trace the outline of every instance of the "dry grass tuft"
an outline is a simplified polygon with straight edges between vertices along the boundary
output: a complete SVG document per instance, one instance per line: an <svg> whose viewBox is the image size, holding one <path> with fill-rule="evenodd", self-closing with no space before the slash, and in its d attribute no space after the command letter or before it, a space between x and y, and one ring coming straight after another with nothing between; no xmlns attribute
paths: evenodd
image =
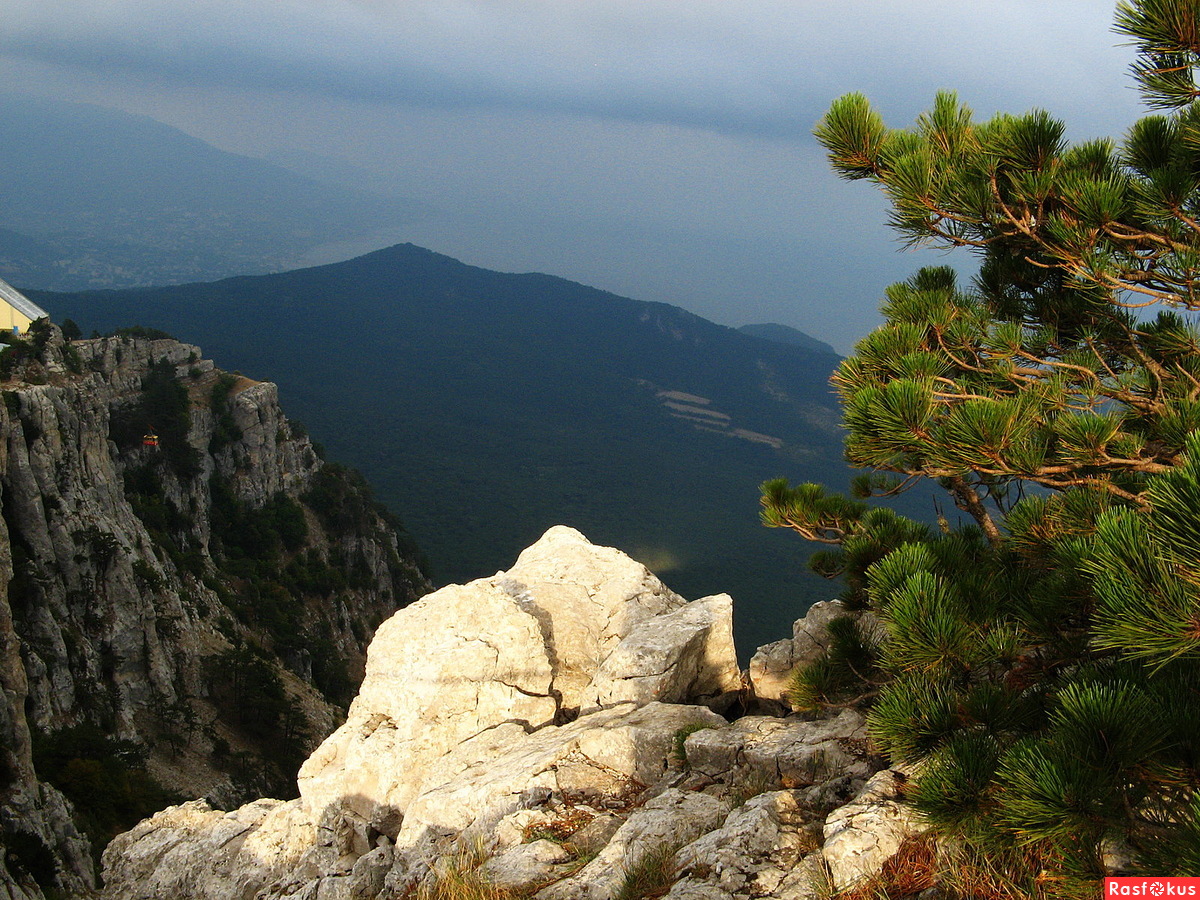
<svg viewBox="0 0 1200 900"><path fill-rule="evenodd" d="M417 900L521 900L523 895L502 889L488 883L473 870L464 872L451 872L438 875L434 881L423 885L417 894Z"/></svg>
<svg viewBox="0 0 1200 900"><path fill-rule="evenodd" d="M1058 877L1049 874L1059 868L1033 850L1015 851L1001 858L982 853L965 845L940 845L934 837L926 835L907 840L876 876L834 896L835 900L910 900L928 888L937 886L945 897L963 900L1098 900L1100 889L1094 880Z"/></svg>
<svg viewBox="0 0 1200 900"><path fill-rule="evenodd" d="M461 852L444 861L435 868L432 879L425 882L417 891L416 900L524 900L529 894L502 889L491 884L478 872L478 866L485 861L487 855L481 845L470 850Z"/></svg>
<svg viewBox="0 0 1200 900"><path fill-rule="evenodd" d="M952 895L992 900L1099 900L1102 883L1098 878L1063 875L1062 860L1036 848L1017 849L1002 857L992 857L964 846L945 851L942 861L943 884Z"/></svg>
<svg viewBox="0 0 1200 900"><path fill-rule="evenodd" d="M626 869L620 888L614 896L613 900L649 900L662 897L668 893L678 874L674 859L677 848L671 845L663 845L646 853L634 864Z"/></svg>

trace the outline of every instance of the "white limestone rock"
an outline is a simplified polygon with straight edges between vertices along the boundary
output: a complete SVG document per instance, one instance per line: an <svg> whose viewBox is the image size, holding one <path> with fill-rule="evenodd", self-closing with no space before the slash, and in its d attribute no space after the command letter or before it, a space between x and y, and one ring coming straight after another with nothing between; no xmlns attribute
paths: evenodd
<svg viewBox="0 0 1200 900"><path fill-rule="evenodd" d="M623 823L623 819L617 815L609 813L599 815L572 835L569 842L581 856L592 856L598 853L609 841Z"/></svg>
<svg viewBox="0 0 1200 900"><path fill-rule="evenodd" d="M793 639L775 642L758 648L749 665L749 678L756 698L787 704L785 696L789 676L795 667L813 662L825 652L828 644L828 625L833 619L846 613L844 605L837 600L815 602L803 617L793 622Z"/></svg>
<svg viewBox="0 0 1200 900"><path fill-rule="evenodd" d="M478 762L451 781L426 791L409 806L397 843L401 846L415 846L425 833L464 833L466 839L491 837L497 823L518 810L535 806L552 796L563 796L604 798L631 795L660 780L669 769L675 733L688 726L725 724L722 718L704 707L654 703L641 707L630 703L584 716L567 725L547 727L512 741L507 751Z"/></svg>
<svg viewBox="0 0 1200 900"><path fill-rule="evenodd" d="M921 833L924 829L912 808L904 805L899 801L906 775L893 769L877 772L854 801L831 812L825 821L823 853L835 890L844 890L860 880L878 873L884 863L894 855L905 840Z"/></svg>
<svg viewBox="0 0 1200 900"><path fill-rule="evenodd" d="M813 900L829 897L834 893L823 855L819 849L806 855L786 874L772 893L773 900Z"/></svg>
<svg viewBox="0 0 1200 900"><path fill-rule="evenodd" d="M348 880L348 900L374 900L383 888L387 874L393 863L394 854L389 842L385 842L359 858L354 864Z"/></svg>
<svg viewBox="0 0 1200 900"><path fill-rule="evenodd" d="M512 568L491 580L540 621L554 665L553 686L566 710L580 709L584 691L614 649L642 623L686 606L686 600L671 590L641 564L616 549L592 545L579 531L565 526L552 526L538 542L523 551Z"/></svg>
<svg viewBox="0 0 1200 900"><path fill-rule="evenodd" d="M795 664L811 662L820 657L828 647L828 626L832 620L848 613L842 601L836 600L818 601L811 606L804 616L793 623L793 640Z"/></svg>
<svg viewBox="0 0 1200 900"><path fill-rule="evenodd" d="M500 890L525 890L543 885L554 878L556 866L573 861L574 855L560 844L546 839L541 839L532 842L518 845L498 855L492 857L479 867L479 873L488 884Z"/></svg>
<svg viewBox="0 0 1200 900"><path fill-rule="evenodd" d="M693 895L696 885L706 884L729 894L737 894L749 891L756 896L768 896L813 842L812 836L804 831L806 818L798 797L791 791L772 791L750 798L745 804L731 811L720 828L704 835L678 851L675 858L677 869L687 879L677 891L674 887L668 897L675 900Z"/></svg>
<svg viewBox="0 0 1200 900"><path fill-rule="evenodd" d="M732 629L732 599L727 593L697 600L674 611L640 623L608 655L584 692L583 708L629 701L644 703L657 700L665 702L693 702L732 694L741 687L741 676L737 666Z"/></svg>
<svg viewBox="0 0 1200 900"><path fill-rule="evenodd" d="M625 873L651 854L679 847L718 827L730 810L729 804L707 794L669 789L633 811L601 852L578 873L539 892L535 900L610 900L619 888Z"/></svg>
<svg viewBox="0 0 1200 900"><path fill-rule="evenodd" d="M301 797L318 818L346 809L385 834L432 777L439 780L453 775L443 766L431 774L430 767L468 740L505 722L536 729L552 721L558 708L551 694L551 669L537 619L517 605L510 596L484 581L444 588L399 611L379 628L368 654L366 677L345 723L307 759L298 776Z"/></svg>
<svg viewBox="0 0 1200 900"><path fill-rule="evenodd" d="M659 698L680 703L717 696L739 683L732 637L732 601L725 595L690 604L669 590L643 566L615 549L593 546L576 530L557 525L521 555L511 571L462 586L445 587L397 613L381 627L369 651L366 677L345 724L318 749L299 771L300 792L314 816L350 815L393 837L400 818L416 798L447 782L479 760L497 757L518 728L535 732L568 711L633 701L643 705Z"/></svg>
<svg viewBox="0 0 1200 900"><path fill-rule="evenodd" d="M713 884L685 877L672 886L671 890L666 896L667 900L736 900L735 895Z"/></svg>
<svg viewBox="0 0 1200 900"><path fill-rule="evenodd" d="M686 872L699 870L715 874L720 879L723 889L736 892L743 887L757 860L764 858L776 848L780 834L780 823L776 808L779 792L772 792L752 798L745 804L731 811L721 827L704 835L678 851L675 860L681 871Z"/></svg>
<svg viewBox="0 0 1200 900"><path fill-rule="evenodd" d="M740 718L727 728L699 731L687 736L684 746L690 767L695 771L714 777L725 777L737 770L743 770L740 781L756 781L791 788L820 784L842 777L865 779L876 770L867 752L866 722L856 710L846 709L833 719L813 721L753 716Z"/></svg>
<svg viewBox="0 0 1200 900"><path fill-rule="evenodd" d="M794 643L792 639L784 639L758 647L749 663L748 676L755 698L761 700L779 702L782 706L786 704L785 696L790 675L795 666Z"/></svg>
<svg viewBox="0 0 1200 900"><path fill-rule="evenodd" d="M206 802L199 800L166 809L113 839L104 852L105 882L104 897L113 900L154 900L165 897L254 897L273 881L296 871L316 836L316 829L296 801L262 800L227 813L211 809Z"/></svg>

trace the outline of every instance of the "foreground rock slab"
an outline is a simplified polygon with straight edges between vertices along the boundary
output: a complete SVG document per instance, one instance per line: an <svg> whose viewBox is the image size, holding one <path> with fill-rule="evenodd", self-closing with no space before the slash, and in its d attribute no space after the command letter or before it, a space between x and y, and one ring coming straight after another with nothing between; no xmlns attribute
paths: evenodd
<svg viewBox="0 0 1200 900"><path fill-rule="evenodd" d="M611 900L635 882L670 900L811 900L870 877L919 827L902 801L904 777L872 754L864 716L849 709L814 720L755 715L729 722L717 712L741 682L732 653L731 600L723 594L688 603L619 551L591 546L577 531L554 527L505 574L434 592L382 625L372 645L364 684L345 722L302 767L298 800L261 800L227 813L197 801L165 810L113 841L104 855L107 900L443 900L470 884L508 900ZM815 647L836 607L818 609L800 630Z"/></svg>
<svg viewBox="0 0 1200 900"><path fill-rule="evenodd" d="M683 730L727 724L705 705L723 707L741 686L732 639L732 601L726 594L687 603L645 568L618 551L592 545L578 531L559 526L525 551L509 572L436 591L397 613L380 627L368 654L365 680L344 724L319 747L300 770L300 798L286 803L264 800L227 814L197 802L166 810L112 842L105 856L105 896L112 898L163 896L187 898L399 896L432 875L434 862L464 835L489 839L498 822L517 813L567 801L623 804L671 776L676 735ZM554 856L525 853L524 867Z"/></svg>
<svg viewBox="0 0 1200 900"><path fill-rule="evenodd" d="M852 802L835 810L827 817L824 827L823 855L835 890L843 890L878 872L884 862L897 852L904 841L924 830L912 809L901 802L906 775L898 771L889 769L878 772Z"/></svg>

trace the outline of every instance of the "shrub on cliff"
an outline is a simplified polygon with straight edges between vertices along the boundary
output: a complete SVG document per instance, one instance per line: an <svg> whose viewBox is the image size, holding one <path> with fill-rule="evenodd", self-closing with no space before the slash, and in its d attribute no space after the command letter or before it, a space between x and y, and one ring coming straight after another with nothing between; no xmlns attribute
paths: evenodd
<svg viewBox="0 0 1200 900"><path fill-rule="evenodd" d="M151 367L141 382L141 393L135 403L113 408L110 417L110 437L123 451L140 445L146 432L154 432L158 435L159 448L174 472L181 480L189 480L200 473L200 452L187 441L191 423L190 402L187 390L175 376L175 367L164 359Z"/></svg>
<svg viewBox="0 0 1200 900"><path fill-rule="evenodd" d="M39 776L61 790L75 805L79 820L92 840L97 854L111 838L135 822L180 799L157 782L146 769L146 749L139 744L113 738L94 725L83 724L44 734L35 731L33 749L34 760Z"/></svg>
<svg viewBox="0 0 1200 900"><path fill-rule="evenodd" d="M1150 105L1168 111L1139 120L1121 145L1105 139L1068 146L1063 124L1041 111L978 122L952 94L942 94L911 130L888 129L864 97L852 94L835 102L815 132L842 177L876 182L892 202L892 223L910 242L973 249L981 260L976 280L965 288L950 269L926 269L886 292L884 325L860 343L834 376L844 409L848 459L873 471L855 486L860 497L893 493L926 479L937 480L970 524L931 530L811 485L764 484L764 521L831 545L815 562L824 575L846 574L848 603L876 611L887 637L868 651L872 667L822 664L800 678L813 705L853 696L871 705L872 734L892 759L921 762L910 797L935 825L1044 896L1082 892L1122 847L1136 872L1200 875L1200 733L1200 377L1200 335L1187 314L1200 308L1200 92L1193 79L1200 57L1200 1L1138 0L1117 5L1117 30L1133 38L1141 53L1134 72Z"/></svg>

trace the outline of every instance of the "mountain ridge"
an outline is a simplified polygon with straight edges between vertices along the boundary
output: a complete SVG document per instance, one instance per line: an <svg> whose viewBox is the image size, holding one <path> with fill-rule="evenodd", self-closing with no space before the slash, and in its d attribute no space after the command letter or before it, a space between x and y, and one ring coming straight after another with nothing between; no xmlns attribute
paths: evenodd
<svg viewBox="0 0 1200 900"><path fill-rule="evenodd" d="M65 295L30 292L52 314L103 331L135 322L201 342L224 367L269 375L316 439L369 477L385 504L401 511L410 530L433 561L436 582L463 581L495 571L552 524L572 524L598 541L628 548L694 596L728 589L741 603L738 644L746 651L772 638L813 600L829 596L833 587L802 570L803 544L758 525L757 485L778 475L844 485L839 415L827 381L836 358L755 338L668 304L633 300L550 275L496 273L423 248L401 244L346 261L268 276L240 276L216 282ZM705 399L699 406L728 417L728 428L680 417L664 401L673 391Z"/></svg>
<svg viewBox="0 0 1200 900"><path fill-rule="evenodd" d="M742 333L747 334L767 340L798 346L821 353L837 356L837 351L830 345L804 332L789 326L777 323L761 323L740 326L737 330Z"/></svg>

